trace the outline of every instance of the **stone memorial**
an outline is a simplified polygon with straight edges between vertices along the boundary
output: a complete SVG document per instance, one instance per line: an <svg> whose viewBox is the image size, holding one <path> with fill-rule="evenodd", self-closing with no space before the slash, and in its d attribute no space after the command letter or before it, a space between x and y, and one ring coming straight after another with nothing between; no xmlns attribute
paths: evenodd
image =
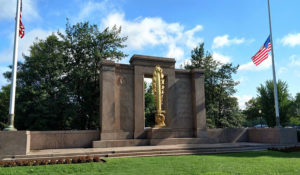
<svg viewBox="0 0 300 175"><path fill-rule="evenodd" d="M175 69L175 60L170 58L155 57L138 55L134 55L130 60L130 65L120 64L105 60L101 64L100 87L101 85L100 106L100 141L94 142L94 146L98 145L106 140L120 142L125 139L154 139L203 137L207 136L206 131L205 101L204 92L204 71L200 69L186 70L181 70ZM155 83L153 85L154 93L161 94L155 97L157 106L156 121L161 117L163 121L153 128L145 128L144 101L144 78L150 78L153 77L153 82L160 84L157 88ZM153 75L154 70L156 75Z"/></svg>
<svg viewBox="0 0 300 175"><path fill-rule="evenodd" d="M65 131L0 131L0 157L19 155L27 155L33 150L77 148L101 148L131 146L150 145L198 144L221 143L251 142L273 144L297 144L297 138L296 129L292 128L266 128L262 129L252 128L220 128L210 129L206 127L205 95L204 90L204 70L198 69L187 70L179 69L175 69L175 59L140 55L133 55L130 60L130 64L121 64L106 60L102 60L100 68L100 104L99 108L100 114L99 130ZM145 127L145 113L144 78L152 78L156 109L155 114L155 120L156 124L152 127Z"/></svg>

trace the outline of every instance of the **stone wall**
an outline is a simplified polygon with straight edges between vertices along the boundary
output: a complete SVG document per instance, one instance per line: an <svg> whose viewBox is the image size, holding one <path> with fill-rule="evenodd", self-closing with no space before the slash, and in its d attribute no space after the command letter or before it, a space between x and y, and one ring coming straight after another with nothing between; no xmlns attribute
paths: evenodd
<svg viewBox="0 0 300 175"><path fill-rule="evenodd" d="M298 140L297 139L297 132L295 128L249 128L248 131L248 136L249 134L248 141L251 142L262 143L281 144L297 144Z"/></svg>
<svg viewBox="0 0 300 175"><path fill-rule="evenodd" d="M215 140L216 143L227 143L244 142L248 142L248 129L246 128L216 128L212 129L207 129L208 138Z"/></svg>
<svg viewBox="0 0 300 175"><path fill-rule="evenodd" d="M87 130L73 131L71 130L69 131L26 131L29 133L30 137L30 150L54 149L73 148L88 148L92 146L92 141L99 140L99 131L95 130Z"/></svg>
<svg viewBox="0 0 300 175"><path fill-rule="evenodd" d="M0 131L0 157L4 155L23 155L27 154L30 150L30 132L28 131Z"/></svg>

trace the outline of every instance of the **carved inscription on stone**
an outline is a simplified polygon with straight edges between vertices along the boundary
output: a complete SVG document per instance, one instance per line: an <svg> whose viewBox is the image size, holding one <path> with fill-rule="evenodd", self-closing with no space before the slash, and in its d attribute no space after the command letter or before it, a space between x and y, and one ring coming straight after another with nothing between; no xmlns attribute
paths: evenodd
<svg viewBox="0 0 300 175"><path fill-rule="evenodd" d="M192 118L193 114L192 104L191 83L189 76L185 75L177 75L176 78L176 95L177 95L176 99L177 103L176 112L176 117L179 118Z"/></svg>

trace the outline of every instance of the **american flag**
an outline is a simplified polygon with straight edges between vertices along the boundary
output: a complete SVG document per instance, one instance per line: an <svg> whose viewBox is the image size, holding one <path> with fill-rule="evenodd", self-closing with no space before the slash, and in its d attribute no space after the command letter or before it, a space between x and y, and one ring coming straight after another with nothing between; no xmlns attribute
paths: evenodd
<svg viewBox="0 0 300 175"><path fill-rule="evenodd" d="M260 49L252 58L253 63L257 66L263 61L268 58L268 54L271 49L270 36L269 36L262 47Z"/></svg>
<svg viewBox="0 0 300 175"><path fill-rule="evenodd" d="M23 24L21 19L22 17L22 0L21 0L20 15L20 19L19 23L20 21L19 30L19 37L22 38L24 37L25 33L25 28Z"/></svg>

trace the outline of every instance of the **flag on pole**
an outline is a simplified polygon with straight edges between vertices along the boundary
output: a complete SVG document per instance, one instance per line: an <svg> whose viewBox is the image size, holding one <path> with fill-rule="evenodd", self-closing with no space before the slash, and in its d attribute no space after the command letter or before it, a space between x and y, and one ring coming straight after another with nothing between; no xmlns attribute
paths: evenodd
<svg viewBox="0 0 300 175"><path fill-rule="evenodd" d="M269 36L262 47L260 49L252 58L253 63L257 66L263 61L268 58L268 55L271 50L271 47L270 36Z"/></svg>
<svg viewBox="0 0 300 175"><path fill-rule="evenodd" d="M20 14L20 18L19 23L20 21L19 30L19 37L22 38L24 37L25 33L25 28L22 22L22 0L21 1Z"/></svg>

